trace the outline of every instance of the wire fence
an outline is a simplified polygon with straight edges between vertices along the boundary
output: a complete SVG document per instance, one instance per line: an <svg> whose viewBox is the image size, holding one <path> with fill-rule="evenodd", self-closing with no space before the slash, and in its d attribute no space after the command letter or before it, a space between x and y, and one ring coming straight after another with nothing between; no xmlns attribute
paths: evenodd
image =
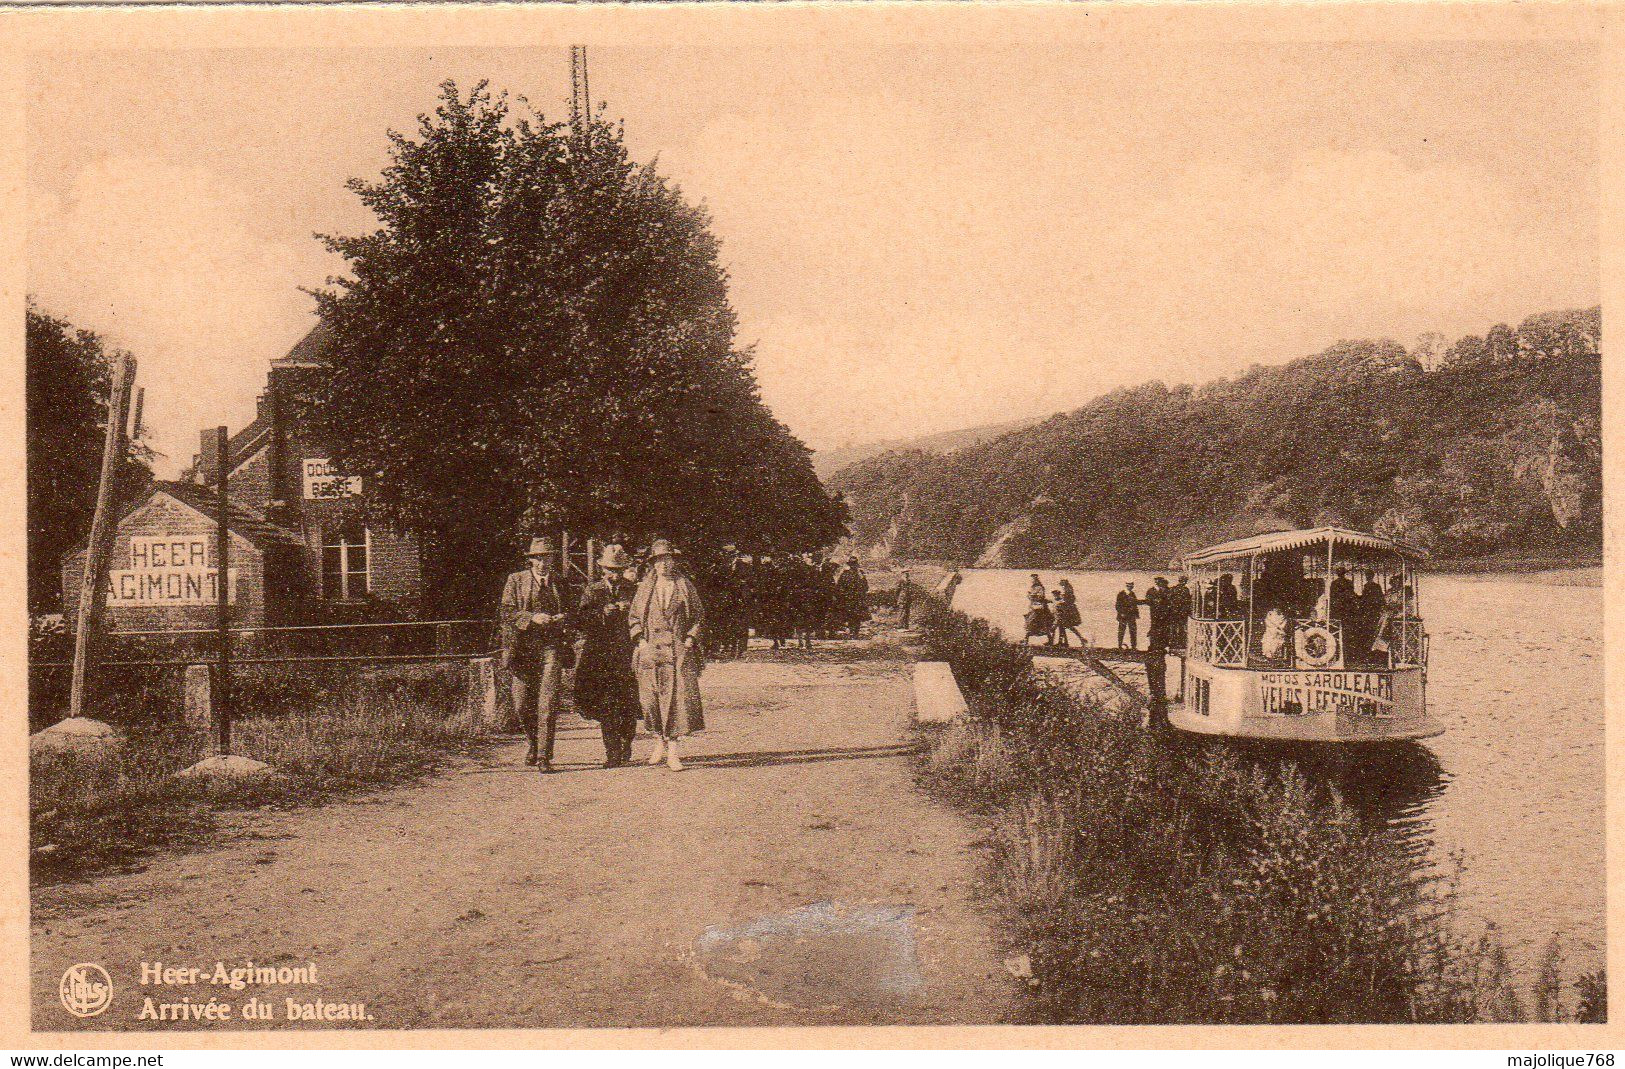
<svg viewBox="0 0 1625 1069"><path fill-rule="evenodd" d="M231 629L231 689L235 717L275 715L327 707L345 693L379 695L400 699L466 685L470 668L478 659L497 657L496 624L491 620L433 620L240 628ZM218 631L202 629L109 632L99 643L90 683L97 718L127 724L175 717L185 704L186 668L203 665L218 670ZM39 635L31 644L29 668L29 718L31 729L47 726L67 713L72 672L72 635Z"/></svg>

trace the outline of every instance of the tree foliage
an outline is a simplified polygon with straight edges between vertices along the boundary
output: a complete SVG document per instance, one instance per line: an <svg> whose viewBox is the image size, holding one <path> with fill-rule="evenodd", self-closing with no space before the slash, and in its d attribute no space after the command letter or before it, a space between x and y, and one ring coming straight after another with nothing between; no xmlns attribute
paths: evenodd
<svg viewBox="0 0 1625 1069"><path fill-rule="evenodd" d="M1515 329L1503 324L1445 347L1437 335L1426 335L1411 351L1391 340L1343 341L1311 357L1196 388L1155 383L1118 391L1034 427L949 454L893 453L844 469L830 480L853 508L855 536L907 556L973 561L1009 525L1004 562L1022 566L1069 563L1159 566L1181 549L1266 529L1335 523L1407 537L1447 558L1500 557L1597 558L1601 547L1600 309L1532 315Z"/></svg>
<svg viewBox="0 0 1625 1069"><path fill-rule="evenodd" d="M102 460L113 355L99 336L39 310L31 302L25 311L28 602L32 613L60 610L60 569L64 558L88 537L94 513ZM119 475L115 488L120 501L140 491L150 479L145 453L137 447Z"/></svg>
<svg viewBox="0 0 1625 1069"><path fill-rule="evenodd" d="M562 527L583 533L665 533L698 550L725 541L779 551L828 545L844 533L845 509L816 480L807 448L773 417L760 398L750 353L735 346L736 321L708 217L649 165L631 160L620 128L594 115L575 127L516 110L481 83L465 96L449 81L433 114L422 116L414 137L390 132L391 160L378 180L349 183L380 223L372 233L325 239L348 260L349 274L315 296L332 336L318 419L342 467L372 478L381 517L430 541L430 560L451 567L444 584L471 578L486 599L479 561L507 564L523 536Z"/></svg>

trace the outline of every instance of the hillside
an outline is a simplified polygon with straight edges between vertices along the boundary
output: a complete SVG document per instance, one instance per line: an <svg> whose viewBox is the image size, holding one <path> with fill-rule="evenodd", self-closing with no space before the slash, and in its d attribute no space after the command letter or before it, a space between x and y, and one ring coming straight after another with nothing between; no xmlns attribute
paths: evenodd
<svg viewBox="0 0 1625 1069"><path fill-rule="evenodd" d="M916 449L889 452L843 468L828 480L851 506L856 541L896 556L1009 566L1160 566L1180 551L1212 541L1272 529L1334 523L1405 537L1444 559L1600 560L1601 547L1600 308L1532 315L1515 329L1502 325L1450 345L1407 348L1390 340L1344 341L1312 356L1197 387L1156 383L1117 391L1033 426L945 454Z"/></svg>
<svg viewBox="0 0 1625 1069"><path fill-rule="evenodd" d="M915 450L930 453L946 453L985 442L1011 432L1035 425L1040 420L1031 418L1015 421L938 433L909 439L900 439L844 446L814 453L814 465L820 477L826 480L845 468L885 453Z"/></svg>

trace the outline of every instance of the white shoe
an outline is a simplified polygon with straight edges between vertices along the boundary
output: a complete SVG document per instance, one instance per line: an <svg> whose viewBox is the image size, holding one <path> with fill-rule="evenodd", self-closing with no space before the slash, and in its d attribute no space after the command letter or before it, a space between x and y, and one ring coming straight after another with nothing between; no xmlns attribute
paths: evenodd
<svg viewBox="0 0 1625 1069"><path fill-rule="evenodd" d="M655 766L663 762L666 758L667 749L664 737L657 737L656 747L647 761L648 765Z"/></svg>
<svg viewBox="0 0 1625 1069"><path fill-rule="evenodd" d="M668 744L666 758L666 763L669 770L676 771L681 771L684 767L679 759L678 752L678 747L675 740L671 740Z"/></svg>

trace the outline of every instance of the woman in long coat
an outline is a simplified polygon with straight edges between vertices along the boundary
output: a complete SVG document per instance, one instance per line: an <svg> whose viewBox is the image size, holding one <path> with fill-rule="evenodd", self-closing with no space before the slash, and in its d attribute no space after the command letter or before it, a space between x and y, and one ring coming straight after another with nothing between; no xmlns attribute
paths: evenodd
<svg viewBox="0 0 1625 1069"><path fill-rule="evenodd" d="M1058 644L1063 647L1068 646L1068 631L1077 638L1080 647L1087 645L1079 630L1082 622L1075 591L1069 580L1064 578L1060 580L1054 610L1054 632Z"/></svg>
<svg viewBox="0 0 1625 1069"><path fill-rule="evenodd" d="M696 586L680 569L676 552L666 539L656 539L650 548L650 569L641 582L632 601L629 618L629 634L635 645L640 698L647 731L656 736L656 750L649 760L651 766L664 760L671 770L682 770L677 740L704 727L702 705L698 681L703 662L704 609Z"/></svg>
<svg viewBox="0 0 1625 1069"><path fill-rule="evenodd" d="M634 646L629 633L629 612L635 589L636 565L619 544L607 545L598 563L602 576L583 591L575 616L575 627L585 640L576 666L574 694L577 712L584 718L599 721L606 753L605 768L615 768L629 763L640 707L638 684L633 663Z"/></svg>

